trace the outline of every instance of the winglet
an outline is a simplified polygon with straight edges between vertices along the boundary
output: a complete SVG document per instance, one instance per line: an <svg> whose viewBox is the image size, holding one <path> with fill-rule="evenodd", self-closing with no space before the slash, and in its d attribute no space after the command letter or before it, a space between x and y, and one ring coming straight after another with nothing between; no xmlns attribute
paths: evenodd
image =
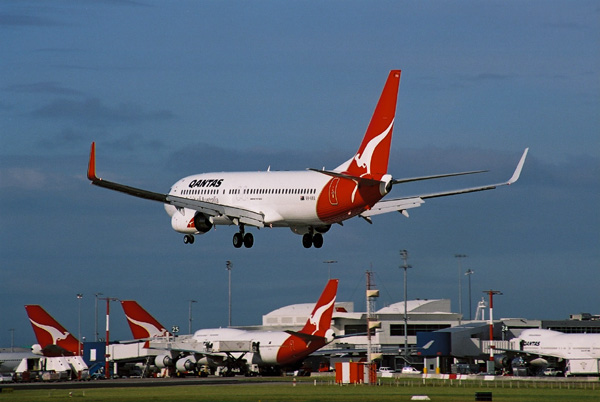
<svg viewBox="0 0 600 402"><path fill-rule="evenodd" d="M509 185L515 183L519 178L526 158L529 148L526 148L512 176L508 181L509 182L505 183Z"/></svg>
<svg viewBox="0 0 600 402"><path fill-rule="evenodd" d="M87 175L88 179L92 181L96 181L100 180L96 175L96 168L95 147L95 142L92 142L91 146L90 155L88 166Z"/></svg>

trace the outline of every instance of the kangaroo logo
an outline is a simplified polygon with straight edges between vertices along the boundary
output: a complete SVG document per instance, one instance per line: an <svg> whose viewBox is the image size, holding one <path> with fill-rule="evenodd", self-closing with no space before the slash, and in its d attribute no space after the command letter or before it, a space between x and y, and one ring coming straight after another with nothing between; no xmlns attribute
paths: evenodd
<svg viewBox="0 0 600 402"><path fill-rule="evenodd" d="M142 328L147 332L148 336L148 337L161 336L165 335L166 331L167 330L163 328L159 328L150 323L145 322L136 320L127 315L126 317L128 321Z"/></svg>
<svg viewBox="0 0 600 402"><path fill-rule="evenodd" d="M40 324L34 321L34 320L30 318L31 323L41 329L45 331L51 336L52 340L52 344L57 344L57 342L61 340L65 340L70 334L68 331L62 332L58 329L52 326L48 325Z"/></svg>
<svg viewBox="0 0 600 402"><path fill-rule="evenodd" d="M311 333L311 335L315 335L319 330L321 328L319 328L322 316L328 309L332 307L335 302L336 298L336 296L334 296L332 300L329 303L318 308L315 311L309 318L309 322L313 325L315 326L315 330Z"/></svg>
<svg viewBox="0 0 600 402"><path fill-rule="evenodd" d="M374 152L377 147L387 136L391 132L394 122L393 118L390 124L387 129L380 134L371 139L365 147L362 152L358 152L354 157L354 160L359 168L363 168L367 170L367 172L361 176L367 175L371 175L371 165Z"/></svg>

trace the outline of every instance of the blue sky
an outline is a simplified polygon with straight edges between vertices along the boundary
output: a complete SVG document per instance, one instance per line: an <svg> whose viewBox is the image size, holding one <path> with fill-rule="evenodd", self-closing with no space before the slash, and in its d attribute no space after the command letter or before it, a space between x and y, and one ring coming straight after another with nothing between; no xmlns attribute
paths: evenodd
<svg viewBox="0 0 600 402"><path fill-rule="evenodd" d="M326 260L336 260L331 274L340 278L339 300L354 301L358 310L364 309L364 271L373 270L382 295L378 307L402 300L401 248L409 250L409 298L451 298L453 310L458 312L458 253L466 255L461 270L472 269L473 305L490 287L504 292L495 303L495 316L558 319L583 311L598 314L600 274L600 78L600 6L594 1L442 1L216 2L194 1L18 1L2 1L0 16L0 346L10 345L10 327L19 346L35 341L23 304L41 304L74 333L77 329L77 293L82 293L82 335L93 339L94 294L137 300L165 324L187 329L189 300L194 298L194 329L227 325L227 259L233 262L233 324L259 324L262 314L287 304L315 301L328 278ZM255 248L236 250L230 244L235 228L220 227L187 247L173 230L161 205L90 186L85 177L90 142L97 141L99 176L165 193L180 177L204 171L333 168L350 157L358 146L390 69L403 69L389 171L397 178L473 169L491 169L486 175L396 186L391 197L503 181L509 178L525 146L531 148L521 179L516 185L492 191L429 201L406 218L397 213L376 217L372 226L357 218L327 233L323 249L303 249L300 237L285 229L255 231ZM112 333L118 338L130 337L120 306L113 305ZM463 312L468 314L467 281L463 278Z"/></svg>

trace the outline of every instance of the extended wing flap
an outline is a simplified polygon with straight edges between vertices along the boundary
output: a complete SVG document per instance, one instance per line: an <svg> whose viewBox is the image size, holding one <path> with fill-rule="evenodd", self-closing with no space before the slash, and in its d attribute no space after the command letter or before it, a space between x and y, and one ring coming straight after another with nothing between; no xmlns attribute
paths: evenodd
<svg viewBox="0 0 600 402"><path fill-rule="evenodd" d="M264 214L249 210L230 206L203 201L168 195L166 197L166 202L179 208L186 208L195 210L211 216L225 216L231 219L237 219L241 223L261 228L264 227Z"/></svg>
<svg viewBox="0 0 600 402"><path fill-rule="evenodd" d="M409 198L393 199L381 201L372 206L370 209L365 211L360 214L360 216L365 218L376 215L397 211L404 211L411 208L415 208L421 206L425 201L420 197L411 197Z"/></svg>

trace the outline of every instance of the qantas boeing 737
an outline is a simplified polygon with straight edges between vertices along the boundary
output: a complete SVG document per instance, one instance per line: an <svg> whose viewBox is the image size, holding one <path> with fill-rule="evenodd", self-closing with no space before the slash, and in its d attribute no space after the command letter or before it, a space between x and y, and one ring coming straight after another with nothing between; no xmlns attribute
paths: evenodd
<svg viewBox="0 0 600 402"><path fill-rule="evenodd" d="M292 365L334 340L334 334L330 327L336 299L338 284L338 279L330 279L301 330L297 331L256 331L231 328L201 329L190 335L171 338L167 330L151 315L135 301L121 301L122 305L134 338L146 342L145 347L164 351L155 357L155 364L158 368L175 367L177 371L183 372L192 370L199 365L217 366L221 365L231 367L236 366L245 371L248 365L255 364L262 367L288 366Z"/></svg>
<svg viewBox="0 0 600 402"><path fill-rule="evenodd" d="M175 183L167 194L148 191L101 179L96 174L96 162L95 143L92 143L87 175L92 184L138 197L161 202L170 216L172 229L184 234L184 243L194 243L194 235L204 234L216 225L237 225L240 231L233 235L233 245L237 248L243 246L251 248L254 242L252 233L246 231L246 227L287 227L302 237L302 246L320 248L323 244L323 234L329 230L332 224L340 224L353 217L359 216L371 223L371 216L396 211L408 217L407 210L422 205L426 199L493 189L499 186L512 184L519 178L528 149L523 154L512 177L506 182L470 188L385 200L381 200L396 184L484 172L472 171L399 179L394 179L387 171L401 70L391 70L363 139L355 155L333 170L308 169L304 171L224 172L199 174L186 177Z"/></svg>

